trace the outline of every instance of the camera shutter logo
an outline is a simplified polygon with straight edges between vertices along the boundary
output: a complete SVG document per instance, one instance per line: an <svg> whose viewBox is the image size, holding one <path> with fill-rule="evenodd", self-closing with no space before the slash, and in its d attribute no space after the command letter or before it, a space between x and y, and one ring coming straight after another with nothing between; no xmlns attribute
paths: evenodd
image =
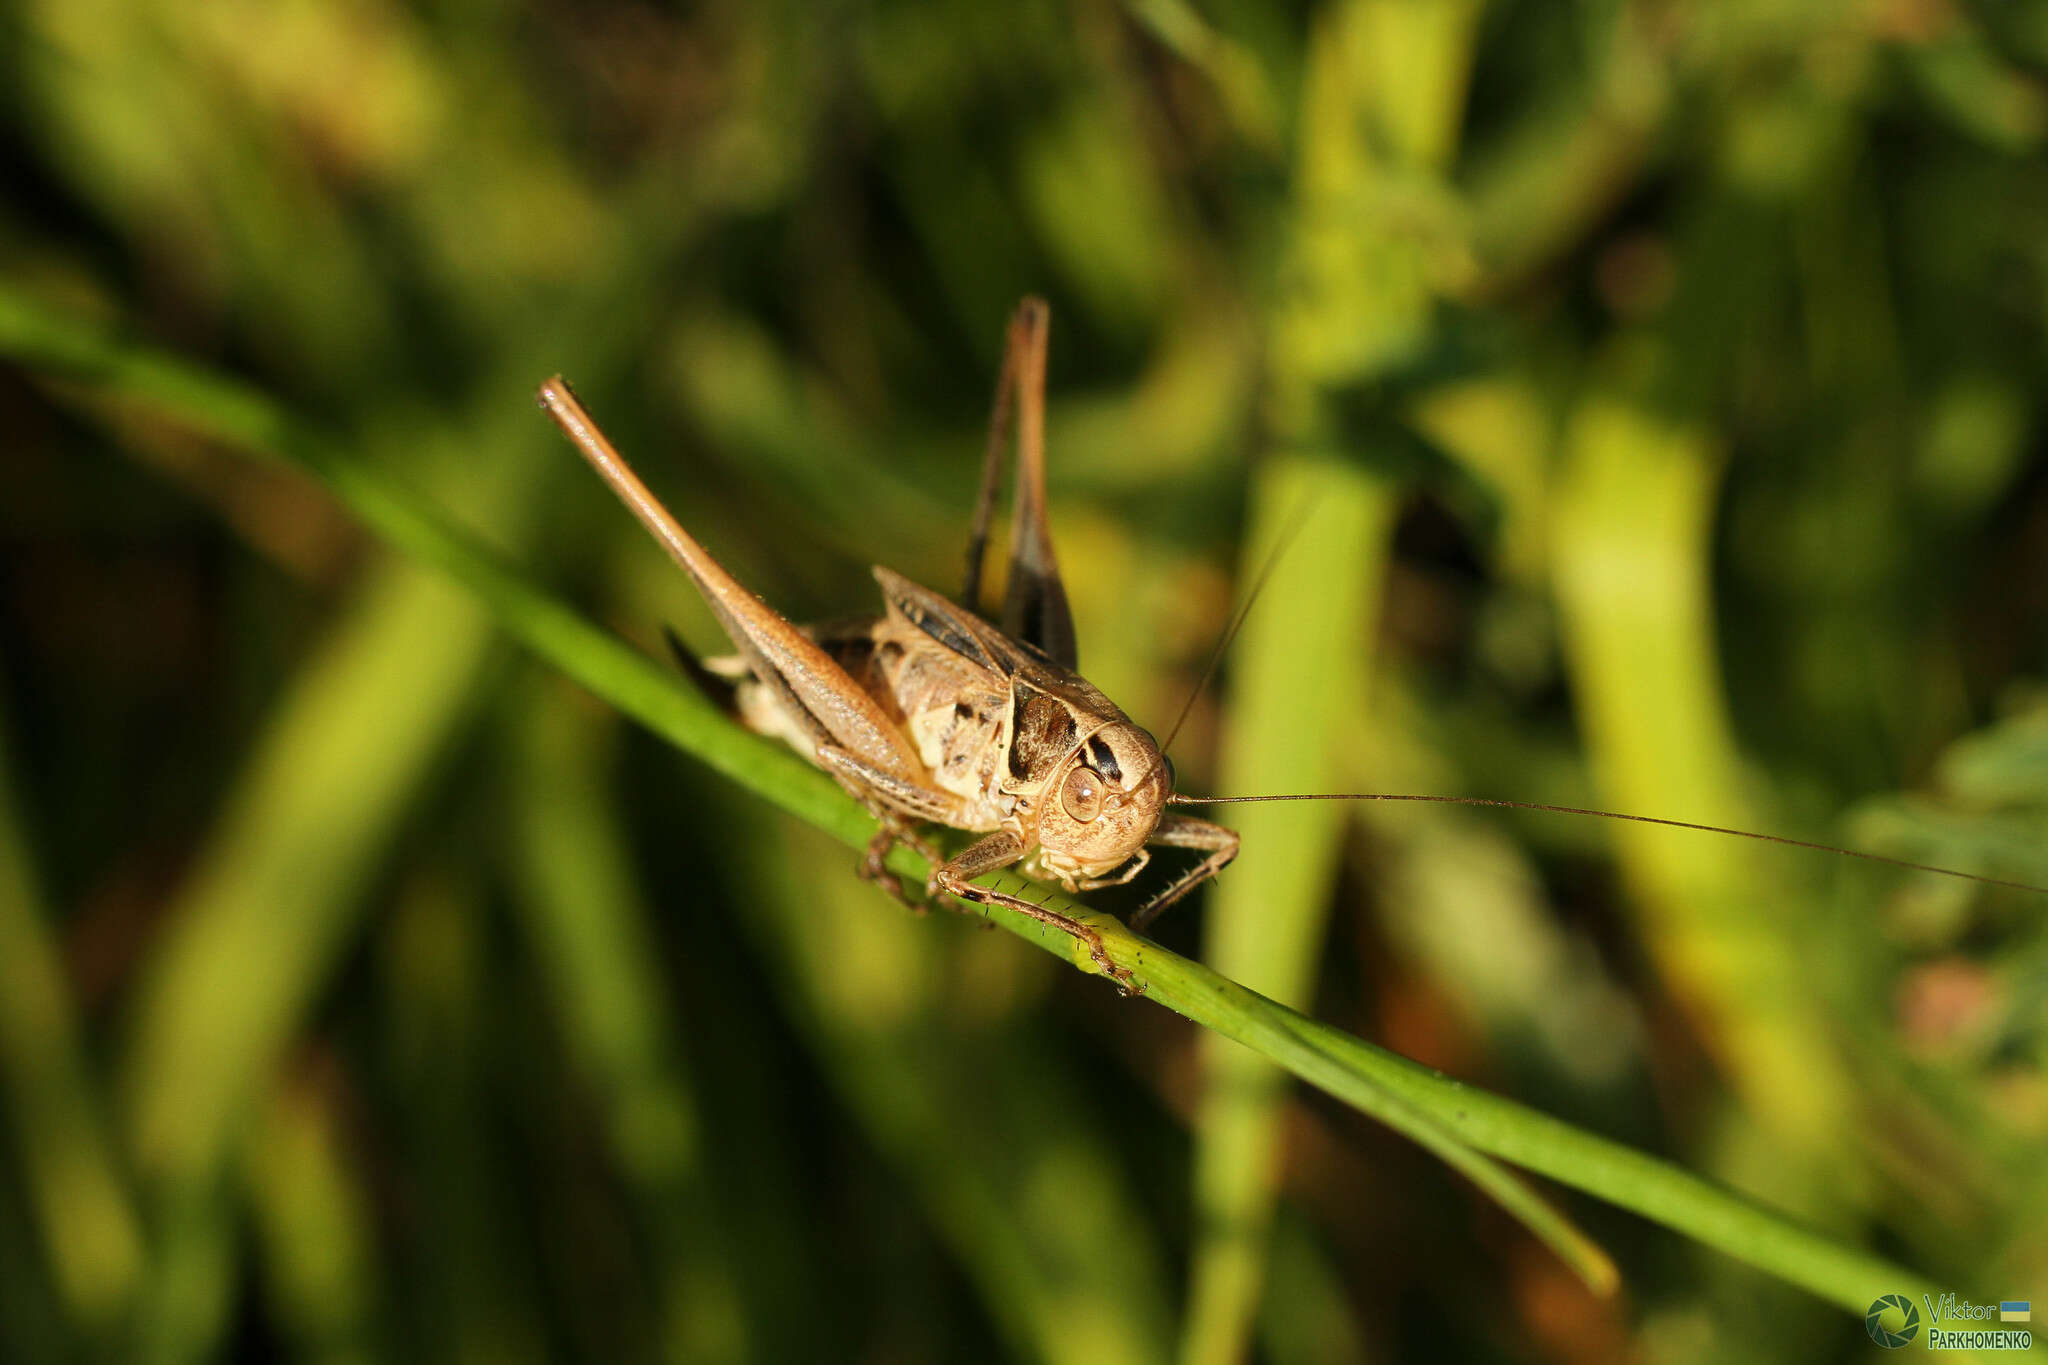
<svg viewBox="0 0 2048 1365"><path fill-rule="evenodd" d="M1866 1313L1865 1328L1872 1341L1883 1348L1894 1349L1906 1346L1917 1337L1920 1325L1920 1316L1917 1309L1903 1294L1887 1294L1875 1300ZM1882 1322L1883 1316L1890 1309L1900 1310L1904 1319L1896 1331L1887 1329Z"/></svg>

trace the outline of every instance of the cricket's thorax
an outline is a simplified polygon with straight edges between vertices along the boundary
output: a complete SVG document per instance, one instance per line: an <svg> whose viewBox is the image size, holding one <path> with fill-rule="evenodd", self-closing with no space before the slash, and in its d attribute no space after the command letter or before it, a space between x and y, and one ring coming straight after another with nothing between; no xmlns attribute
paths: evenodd
<svg viewBox="0 0 2048 1365"><path fill-rule="evenodd" d="M1089 750L1098 750L1116 772L1116 761L1094 736L1112 730L1142 734L1105 695L1077 675L980 622L931 613L929 600L904 595L893 575L883 578L890 611L868 629L873 646L869 676L885 709L901 718L933 785L963 799L963 829L1007 829L1019 835L1031 850L1023 862L1026 873L1072 884L1099 876L1106 870L1087 859L1063 858L1039 846L1043 822L1061 817L1049 808L1055 784L1079 761L1092 761ZM1125 794L1105 781L1104 800L1120 806Z"/></svg>

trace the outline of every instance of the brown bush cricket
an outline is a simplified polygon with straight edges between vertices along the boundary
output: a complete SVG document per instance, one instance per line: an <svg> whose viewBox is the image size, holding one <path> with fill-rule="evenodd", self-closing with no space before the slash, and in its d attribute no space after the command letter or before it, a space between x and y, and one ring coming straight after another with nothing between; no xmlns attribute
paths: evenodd
<svg viewBox="0 0 2048 1365"><path fill-rule="evenodd" d="M1171 810L1173 772L1154 738L1078 674L1071 614L1049 535L1044 480L1043 409L1048 309L1028 298L1011 318L960 605L877 565L886 614L822 632L794 626L732 578L644 487L558 376L541 387L539 400L584 456L691 577L739 652L735 659L706 661L705 669L735 679L738 714L751 729L784 739L830 774L879 821L861 870L907 903L914 902L882 863L893 844L906 843L932 863L926 895L1004 906L1059 928L1087 945L1096 964L1128 990L1132 978L1111 962L1096 930L1055 910L974 883L979 876L1008 866L1076 893L1128 883L1149 863L1148 845L1193 849L1206 856L1150 898L1130 919L1136 929L1222 869L1239 850L1235 831ZM1017 429L1012 548L1001 630L975 613L1008 416L1014 408ZM948 860L916 833L923 822L984 835Z"/></svg>

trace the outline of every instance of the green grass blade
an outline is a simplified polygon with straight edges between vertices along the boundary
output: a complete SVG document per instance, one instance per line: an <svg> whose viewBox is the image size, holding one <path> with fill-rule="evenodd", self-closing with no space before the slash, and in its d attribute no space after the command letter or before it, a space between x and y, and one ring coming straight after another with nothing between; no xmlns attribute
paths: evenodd
<svg viewBox="0 0 2048 1365"><path fill-rule="evenodd" d="M241 1172L256 1239L262 1245L264 1280L275 1316L303 1359L317 1365L365 1365L378 1358L378 1312L384 1297L368 1193L349 1156L343 1110L317 1069L307 1075L283 1078L261 1102L262 1115L253 1125Z"/></svg>
<svg viewBox="0 0 2048 1365"><path fill-rule="evenodd" d="M377 571L300 676L240 779L198 865L166 918L170 930L141 987L125 1073L133 1151L146 1176L162 1183L202 1178L227 1151L232 1135L355 923L358 892L465 696L490 639L487 619L444 581L411 565L386 565Z"/></svg>
<svg viewBox="0 0 2048 1365"><path fill-rule="evenodd" d="M643 1227L649 1250L649 1273L666 1359L713 1363L748 1358L747 1323L708 1183L699 1110L680 1023L666 993L647 907L633 878L630 852L609 798L605 746L614 719L589 705L563 705L562 685L553 684L515 712L517 733L508 738L517 763L512 818L520 876L513 894L569 1055L594 1094L615 1168Z"/></svg>
<svg viewBox="0 0 2048 1365"><path fill-rule="evenodd" d="M819 857L818 839L794 830L761 843L750 882L760 888L758 914L782 981L824 1070L877 1149L891 1161L967 1274L1017 1357L1061 1365L1164 1362L1172 1338L1163 1260L1111 1128L1097 1117L1083 1077L1043 1038L1000 1020L961 1019L958 972L981 943L947 945L909 914L889 914L836 856Z"/></svg>
<svg viewBox="0 0 2048 1365"><path fill-rule="evenodd" d="M498 1001L503 986L492 967L490 912L478 870L469 859L428 856L412 866L397 891L377 948L388 1012L390 1070L402 1142L411 1154L414 1241L421 1253L405 1267L420 1308L405 1321L409 1345L423 1358L533 1365L547 1358L544 1320L548 1264L525 1254L516 1232L528 1218L539 1217L551 1191L533 1187L518 1202L504 1197L510 1172L503 1160L501 1090L492 1081L493 1056L508 1039Z"/></svg>
<svg viewBox="0 0 2048 1365"><path fill-rule="evenodd" d="M1340 787L1333 735L1345 732L1350 700L1362 692L1361 626L1375 602L1392 504L1383 486L1337 462L1297 458L1271 460L1258 475L1244 579L1249 583L1294 518L1303 517L1234 647L1219 791L1229 793L1316 791ZM1200 1233L1193 1256L1189 1314L1181 1347L1183 1362L1241 1359L1263 1294L1268 1237L1281 1174L1280 1148L1285 1076L1269 1062L1212 1034L1203 1050L1204 1090L1195 1126L1194 1190ZM1353 812L1341 803L1232 807L1228 821L1244 837L1244 853L1209 898L1204 958L1218 971L1295 1006L1307 1005L1322 951L1342 837Z"/></svg>
<svg viewBox="0 0 2048 1365"><path fill-rule="evenodd" d="M1253 53L1212 25L1185 0L1125 0L1124 7L1151 35L1212 82L1238 133L1262 153L1277 154L1280 149L1280 115L1269 77Z"/></svg>
<svg viewBox="0 0 2048 1365"><path fill-rule="evenodd" d="M1476 8L1468 3L1409 6L1352 0L1323 8L1312 26L1300 94L1286 276L1315 279L1315 287L1280 290L1271 314L1269 440L1287 455L1269 458L1255 476L1252 544L1260 555L1289 517L1307 516L1235 650L1218 791L1235 794L1325 791L1340 786L1333 740L1357 728L1348 709L1365 690L1361 640L1374 640L1395 510L1395 487L1345 464L1345 451L1382 456L1345 426L1347 405L1429 330L1436 286L1424 233L1392 228L1376 207L1425 186L1447 197L1440 173L1457 142ZM1205 1091L1197 1126L1195 1184L1200 1230L1181 1358L1185 1365L1227 1365L1244 1357L1265 1289L1269 1236L1280 1176L1282 1078L1269 1064L1212 1036L1205 1051ZM1245 840L1241 863L1210 897L1207 958L1220 971L1292 1005L1307 1005L1326 932L1337 856L1355 809L1329 802L1315 806L1246 806L1228 813ZM1498 1197L1600 1290L1615 1282L1612 1264L1530 1194L1416 1115L1407 1131Z"/></svg>
<svg viewBox="0 0 2048 1365"><path fill-rule="evenodd" d="M103 1336L119 1321L143 1268L142 1232L114 1155L97 1087L88 1067L70 987L32 869L29 846L14 809L7 734L0 724L0 1077L6 1084L5 1106L52 1277L66 1309L87 1334Z"/></svg>
<svg viewBox="0 0 2048 1365"><path fill-rule="evenodd" d="M183 1365L211 1357L231 1315L242 1242L232 1202L223 1179L201 1179L168 1187L150 1199L152 1258L132 1325L132 1343L121 1356L148 1365Z"/></svg>
<svg viewBox="0 0 2048 1365"><path fill-rule="evenodd" d="M1301 1014L1130 933L1120 923L1033 883L1030 893L1097 928L1113 961L1132 973L1151 999L1270 1058L1299 1077L1423 1140L1416 1113L1465 1144L1618 1204L1855 1312L1881 1291L1919 1292L1925 1279L1811 1230L1687 1171L1428 1070ZM827 779L784 748L738 729L660 667L540 591L411 493L256 398L224 385L240 406L261 414L275 451L306 465L372 530L469 587L508 633L627 714L780 807L854 847L866 844L868 817ZM0 295L0 350L36 366L117 370L122 347L28 311ZM128 388L122 396L158 402L202 427L214 430L212 412L188 412L166 398L213 383L174 362L154 360L127 372L156 377L157 385ZM1085 951L1067 934L999 909L989 917L1084 970L1094 970ZM914 855L899 849L893 864L913 875L923 871Z"/></svg>
<svg viewBox="0 0 2048 1365"><path fill-rule="evenodd" d="M1741 763L1720 691L1709 564L1721 460L1702 431L1619 394L1596 391L1570 422L1553 516L1555 583L1571 670L1598 788L1598 803L1618 810L1657 813L1744 829L1774 828L1744 800ZM1803 1149L1824 1150L1850 1100L1829 1036L1832 1030L1803 945L1798 897L1765 894L1753 849L1724 841L1679 838L1644 825L1619 825L1610 832L1647 917L1645 940L1668 981L1713 1020L1709 1031L1747 1108Z"/></svg>

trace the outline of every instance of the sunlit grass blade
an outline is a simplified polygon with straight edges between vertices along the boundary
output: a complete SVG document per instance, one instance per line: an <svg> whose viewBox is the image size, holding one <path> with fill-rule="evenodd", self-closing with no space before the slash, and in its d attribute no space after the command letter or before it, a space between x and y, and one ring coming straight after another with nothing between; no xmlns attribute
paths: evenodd
<svg viewBox="0 0 2048 1365"><path fill-rule="evenodd" d="M1397 495L1391 482L1346 463L1345 455L1379 458L1339 416L1429 329L1437 277L1462 253L1413 223L1394 229L1377 206L1427 186L1456 146L1477 7L1467 2L1412 6L1353 0L1324 7L1311 27L1300 93L1286 275L1316 283L1279 291L1270 321L1268 439L1278 450L1255 473L1250 543L1257 548L1292 514L1308 518L1235 649L1217 790L1232 795L1329 790L1338 773L1337 737L1357 731L1360 719L1346 711L1365 692L1362 641L1374 640ZM1244 1357L1265 1289L1268 1240L1280 1173L1281 1075L1267 1063L1214 1037L1205 1040L1205 1090L1196 1132L1195 1197L1200 1216L1180 1359L1186 1365L1227 1365ZM1206 956L1215 969L1291 1005L1307 1006L1326 930L1341 836L1357 813L1334 802L1312 810L1250 805L1232 812L1246 852L1211 896ZM1614 1266L1539 1199L1416 1114L1404 1131L1465 1172L1545 1239L1596 1289L1612 1287Z"/></svg>
<svg viewBox="0 0 2048 1365"><path fill-rule="evenodd" d="M1338 776L1338 749L1330 740L1349 726L1348 704L1363 691L1361 638L1368 638L1391 509L1389 492L1356 470L1330 460L1275 459L1258 474L1246 564L1261 565L1293 518L1301 518L1233 647L1217 790L1231 794L1329 790ZM1284 1074L1266 1060L1213 1034L1203 1048L1204 1091L1195 1126L1194 1192L1198 1230L1180 1359L1190 1363L1240 1359L1263 1293L1269 1229L1278 1193ZM1204 958L1218 972L1295 1006L1307 1005L1323 944L1342 837L1353 812L1339 802L1306 806L1254 805L1231 811L1245 849L1208 898Z"/></svg>
<svg viewBox="0 0 2048 1365"><path fill-rule="evenodd" d="M1746 829L1772 827L1745 804L1740 761L1721 697L1709 576L1718 457L1702 433L1617 394L1590 396L1570 425L1554 504L1553 564L1564 637L1600 802L1616 810L1661 813ZM1801 900L1789 890L1768 895L1755 851L1732 840L1689 839L1643 825L1624 825L1610 831L1647 918L1645 942L1677 989L1710 1017L1710 1034L1748 1108L1806 1147L1826 1140L1849 1101L1829 1045L1823 998L1812 986L1813 967L1801 951Z"/></svg>
<svg viewBox="0 0 2048 1365"><path fill-rule="evenodd" d="M1825 1236L1712 1181L1441 1074L1277 1004L1195 963L1130 934L1117 922L1054 895L1048 903L1086 918L1101 933L1113 962L1134 971L1152 999L1261 1053L1292 1073L1402 1131L1407 1112L1421 1113L1460 1143L1636 1212L1845 1308L1860 1312L1888 1284L1926 1286L1926 1278ZM1060 934L1026 919L998 917L1006 927L1084 965Z"/></svg>

